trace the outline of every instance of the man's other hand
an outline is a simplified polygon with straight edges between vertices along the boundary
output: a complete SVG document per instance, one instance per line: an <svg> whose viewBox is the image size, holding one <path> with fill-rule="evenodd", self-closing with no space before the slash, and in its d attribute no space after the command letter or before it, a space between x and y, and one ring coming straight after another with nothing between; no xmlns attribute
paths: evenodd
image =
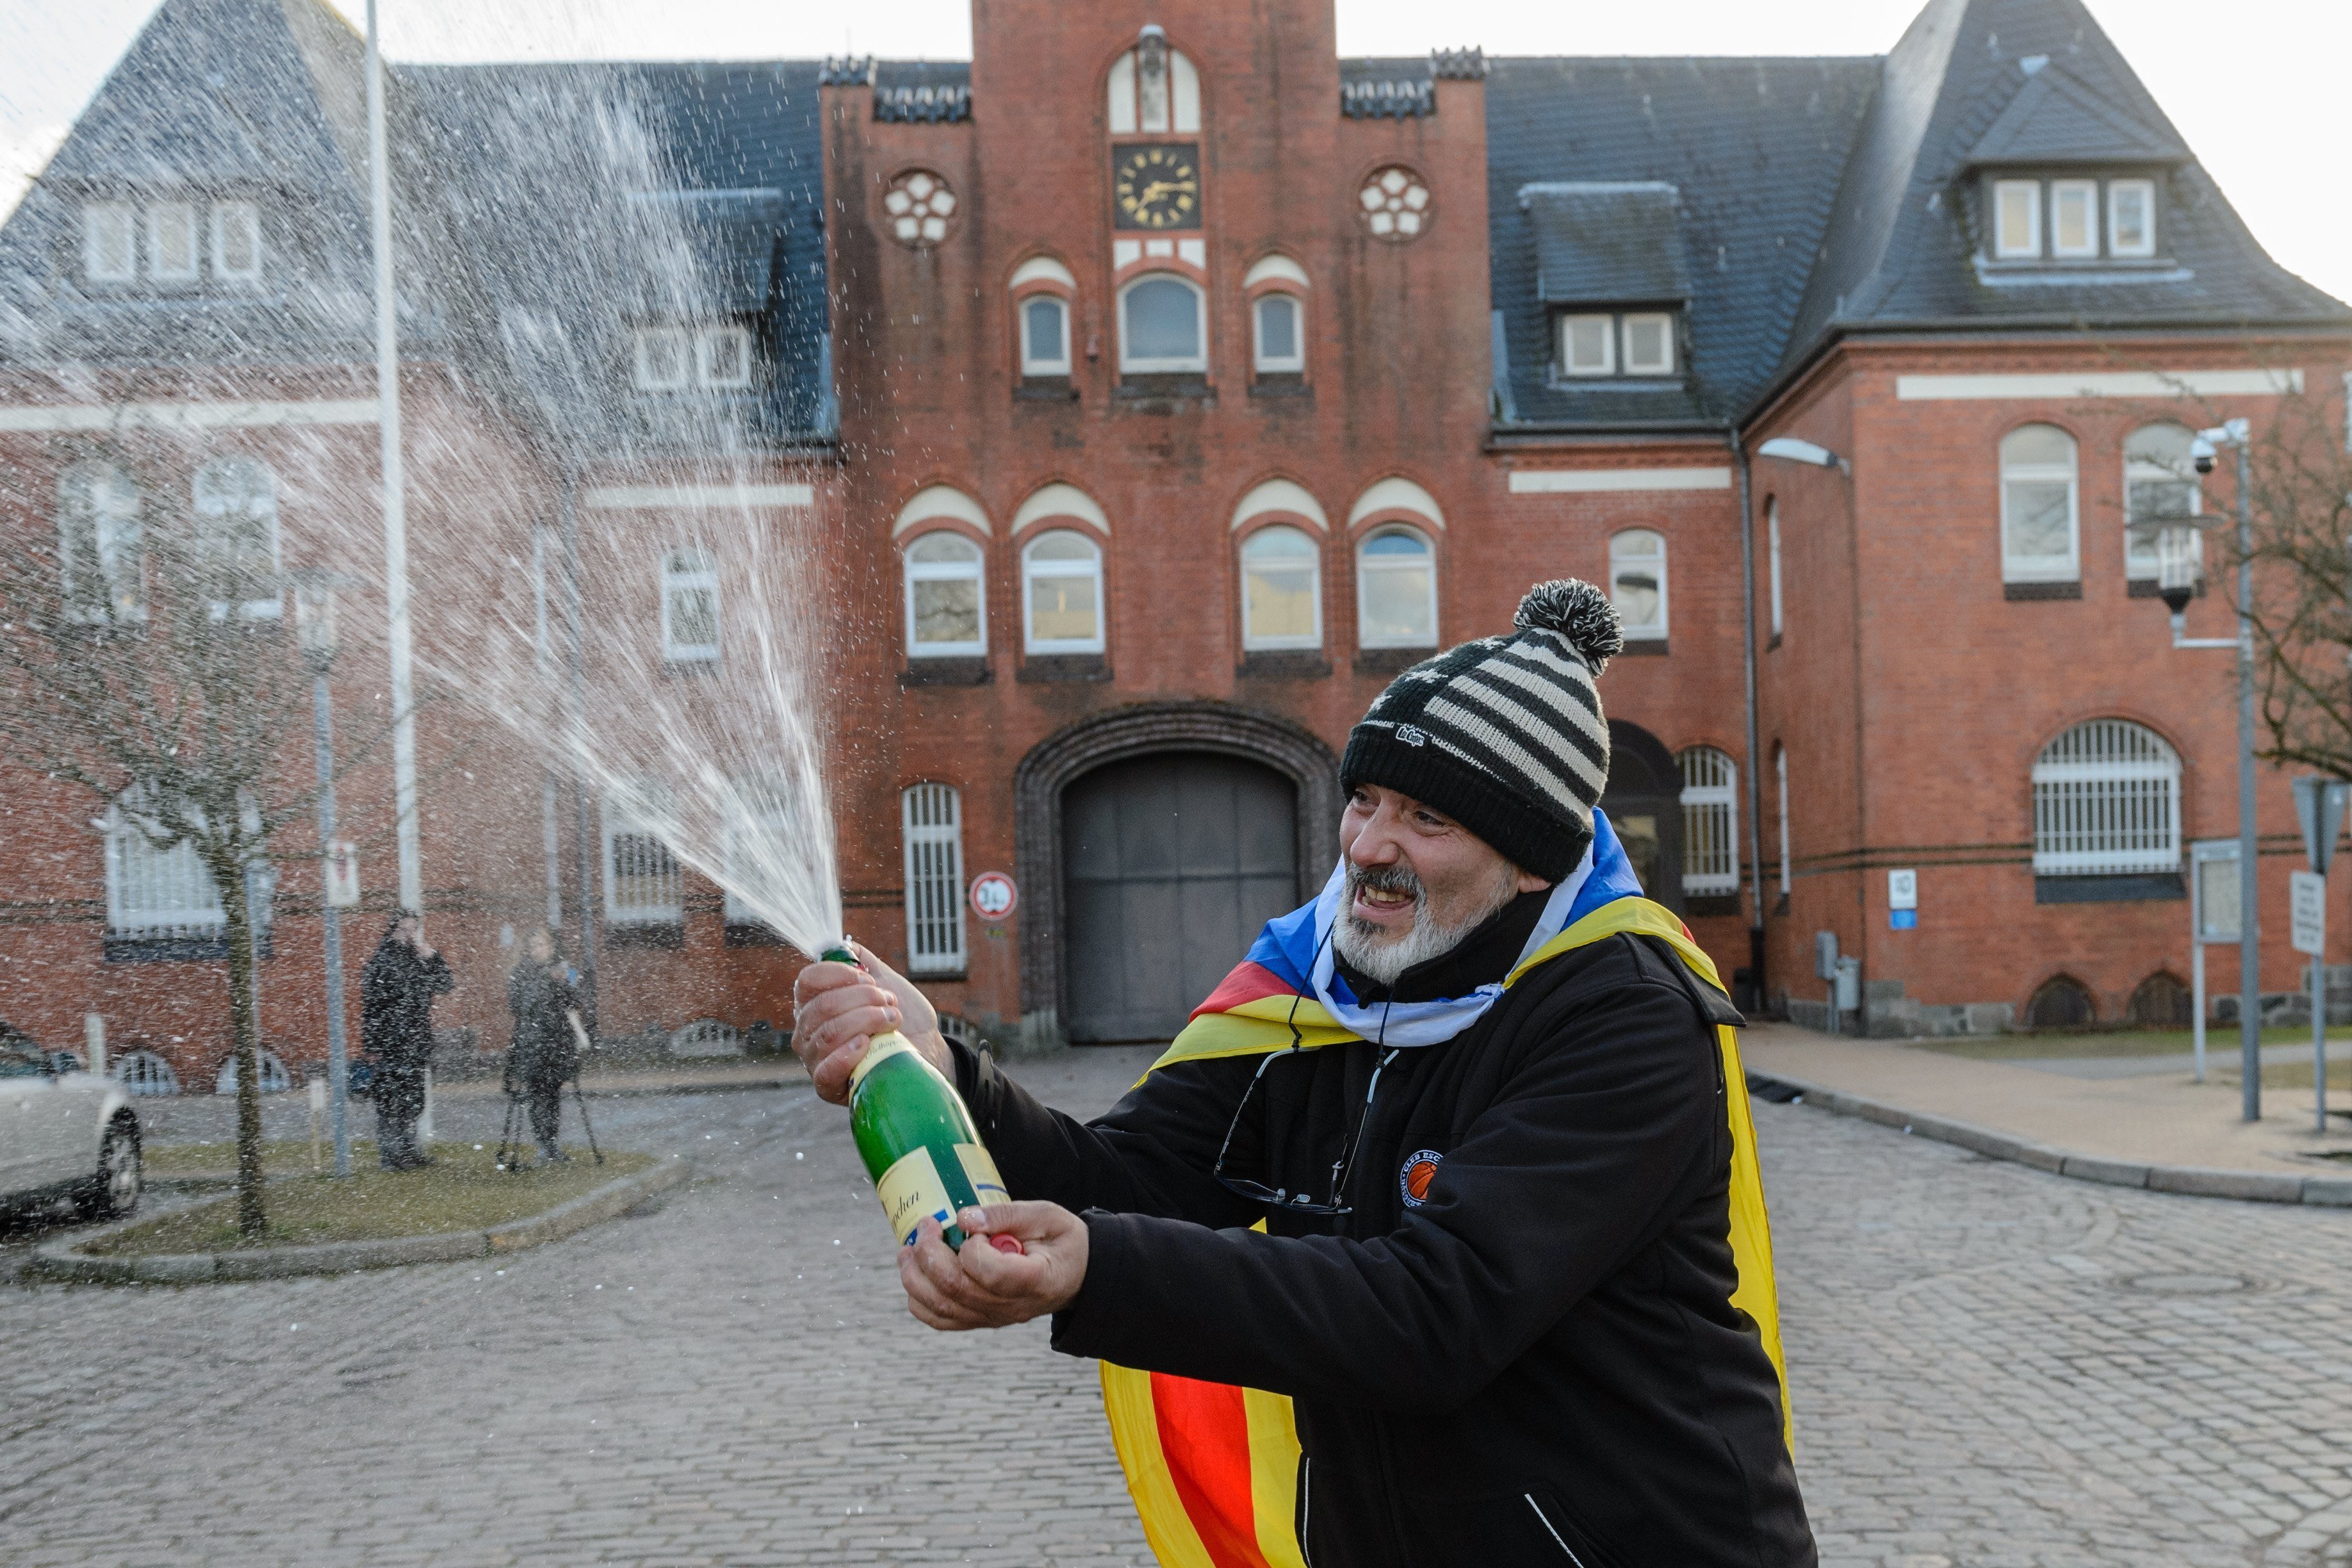
<svg viewBox="0 0 2352 1568"><path fill-rule="evenodd" d="M960 1251L949 1248L935 1220L919 1221L915 1241L900 1249L898 1268L912 1315L934 1330L953 1331L1009 1326L1058 1311L1075 1299L1085 1279L1088 1247L1088 1228L1077 1215L1055 1204L1032 1201L963 1209L957 1217L968 1238ZM1011 1237L1023 1245L1020 1254L999 1250L992 1237Z"/></svg>
<svg viewBox="0 0 2352 1568"><path fill-rule="evenodd" d="M920 991L861 944L851 946L866 968L820 961L805 966L795 982L795 1017L792 1045L822 1100L836 1104L846 1103L850 1077L873 1036L895 1029L902 1033L938 1069L952 1078L952 1058L939 1029L936 1011Z"/></svg>

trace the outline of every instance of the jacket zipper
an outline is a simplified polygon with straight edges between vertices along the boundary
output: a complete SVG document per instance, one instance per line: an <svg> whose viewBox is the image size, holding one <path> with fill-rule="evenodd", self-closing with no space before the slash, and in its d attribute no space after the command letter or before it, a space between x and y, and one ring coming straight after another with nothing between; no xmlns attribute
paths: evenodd
<svg viewBox="0 0 2352 1568"><path fill-rule="evenodd" d="M1531 1510L1570 1563L1578 1568L1588 1568L1583 1561L1560 1535L1531 1493L1522 1494Z"/></svg>
<svg viewBox="0 0 2352 1568"><path fill-rule="evenodd" d="M1299 1502L1297 1532L1304 1568L1313 1568L1309 1533L1309 1522L1311 1516L1311 1458L1302 1455L1299 1474Z"/></svg>

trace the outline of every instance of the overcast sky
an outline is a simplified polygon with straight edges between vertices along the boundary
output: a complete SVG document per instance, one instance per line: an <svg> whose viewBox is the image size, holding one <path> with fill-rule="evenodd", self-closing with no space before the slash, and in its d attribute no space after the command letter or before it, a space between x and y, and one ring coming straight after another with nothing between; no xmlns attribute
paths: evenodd
<svg viewBox="0 0 2352 1568"><path fill-rule="evenodd" d="M2264 244L2280 261L2341 298L2352 298L2352 182L2347 179L2346 62L2352 59L2352 4L2333 0L2091 0L2089 5ZM969 0L861 0L857 5L779 0L381 0L387 51L393 58L452 61L558 58L803 58L846 52L899 58L964 58L970 54ZM1341 53L1416 55L1434 47L1482 46L1491 54L1854 55L1884 53L1919 8L1916 0L1804 0L1772 5L1751 0L1648 0L1647 5L1570 5L1553 0L1336 0ZM0 0L0 214L5 214L148 16L156 0ZM338 0L357 22L364 0ZM1084 4L1084 0L1030 0L1033 5Z"/></svg>

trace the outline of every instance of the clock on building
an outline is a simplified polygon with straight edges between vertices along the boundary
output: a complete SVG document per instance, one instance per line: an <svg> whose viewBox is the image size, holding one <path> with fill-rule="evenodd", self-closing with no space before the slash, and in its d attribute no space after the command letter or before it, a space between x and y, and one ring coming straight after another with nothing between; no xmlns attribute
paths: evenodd
<svg viewBox="0 0 2352 1568"><path fill-rule="evenodd" d="M1201 225L1201 186L1197 143L1131 143L1115 148L1112 166L1116 225L1118 228L1160 230L1200 228Z"/></svg>

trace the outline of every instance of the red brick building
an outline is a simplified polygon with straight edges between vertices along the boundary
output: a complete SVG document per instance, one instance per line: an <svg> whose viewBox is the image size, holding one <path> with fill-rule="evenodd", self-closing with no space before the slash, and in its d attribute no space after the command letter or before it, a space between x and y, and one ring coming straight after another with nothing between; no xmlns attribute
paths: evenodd
<svg viewBox="0 0 2352 1568"><path fill-rule="evenodd" d="M1081 1040L1163 1035L1335 853L1334 760L1382 682L1425 652L1505 626L1529 581L1574 574L1610 584L1629 624L1601 690L1618 736L1606 804L1657 896L1680 908L1756 1002L1821 1016L1815 933L1861 958L1873 1032L1993 1030L2033 1019L2169 1017L2186 969L2185 843L2232 830L2235 763L2225 658L2173 651L2129 522L2227 510L2185 465L2186 426L2340 394L2352 314L2270 262L2075 0L1935 0L1884 58L1412 60L1338 58L1328 0L1054 6L976 0L971 63L401 68L404 351L419 538L461 529L465 561L492 530L540 574L450 583L446 637L484 597L538 593L551 552L640 553L661 568L586 574L585 689L628 701L703 659L730 669L745 650L678 641L704 584L745 604L742 563L691 520L730 508L790 543L823 587L829 768L851 929L905 961L947 1006L990 1028ZM171 0L0 237L0 456L16 527L65 526L47 498L128 400L172 453L140 486L185 486L190 420L260 455L269 429L340 482L288 489L359 539L373 502L354 50L310 0ZM789 954L675 858L477 720L429 720L427 751L497 756L470 787L428 786L421 830L433 912L466 980L446 1019L502 1039L500 933L585 905L609 1029L742 1026L788 1012ZM205 1023L215 963L139 942L103 901L103 836L22 806L1 856L0 1012L54 1036L87 1009L194 1071L225 1048ZM289 875L265 980L266 1027L306 1056L315 1035L315 900ZM604 191L566 163L621 108L651 148ZM614 237L649 214L695 251L691 291ZM259 311L236 225L256 221L271 268L299 273ZM976 874L1012 874L1019 907L1002 920L967 905ZM212 247L167 268L158 249L208 213ZM2291 847L2284 785L2266 779L2263 832ZM1897 929L1888 872L1916 872L1916 922ZM2274 942L2263 985L2295 985L2296 961ZM2198 635L2222 634L2220 595L2190 611ZM231 88L191 89L192 73L234 64ZM2284 855L2263 869L2284 930ZM272 107L220 124L240 89Z"/></svg>

